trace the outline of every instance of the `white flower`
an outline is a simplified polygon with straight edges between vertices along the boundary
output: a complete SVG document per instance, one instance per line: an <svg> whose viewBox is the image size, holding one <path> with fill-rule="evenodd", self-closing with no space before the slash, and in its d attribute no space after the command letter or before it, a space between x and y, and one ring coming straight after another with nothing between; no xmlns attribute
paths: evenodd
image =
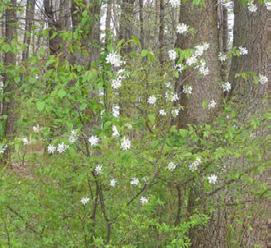
<svg viewBox="0 0 271 248"><path fill-rule="evenodd" d="M176 61L177 55L177 54L175 50L169 50L168 53L170 60L174 61L175 59Z"/></svg>
<svg viewBox="0 0 271 248"><path fill-rule="evenodd" d="M7 147L6 143L5 145L3 145L0 149L0 154L2 154L6 151Z"/></svg>
<svg viewBox="0 0 271 248"><path fill-rule="evenodd" d="M41 129L40 128L39 124L37 124L37 125L32 127L34 133L39 133Z"/></svg>
<svg viewBox="0 0 271 248"><path fill-rule="evenodd" d="M47 148L48 153L51 154L55 153L57 148L51 144L49 144Z"/></svg>
<svg viewBox="0 0 271 248"><path fill-rule="evenodd" d="M171 112L174 117L178 116L180 111L179 109L173 109Z"/></svg>
<svg viewBox="0 0 271 248"><path fill-rule="evenodd" d="M188 165L189 170L191 170L193 172L199 169L198 168L198 167L201 163L201 159L199 158L198 157L195 161Z"/></svg>
<svg viewBox="0 0 271 248"><path fill-rule="evenodd" d="M131 179L130 184L134 186L137 186L139 183L139 179L134 177L134 178Z"/></svg>
<svg viewBox="0 0 271 248"><path fill-rule="evenodd" d="M193 90L192 86L188 85L184 85L183 88L183 93L191 95L192 94L192 90Z"/></svg>
<svg viewBox="0 0 271 248"><path fill-rule="evenodd" d="M159 111L159 115L164 116L166 116L166 111L164 109L160 109Z"/></svg>
<svg viewBox="0 0 271 248"><path fill-rule="evenodd" d="M209 68L207 67L205 62L201 62L200 66L197 68L199 68L199 72L203 75L205 76L209 74Z"/></svg>
<svg viewBox="0 0 271 248"><path fill-rule="evenodd" d="M176 8L180 6L181 4L180 0L169 0L170 5L174 8Z"/></svg>
<svg viewBox="0 0 271 248"><path fill-rule="evenodd" d="M110 181L110 185L111 187L115 187L117 183L117 180L115 179L111 179Z"/></svg>
<svg viewBox="0 0 271 248"><path fill-rule="evenodd" d="M247 55L248 53L248 51L246 47L244 47L240 46L239 49L240 55Z"/></svg>
<svg viewBox="0 0 271 248"><path fill-rule="evenodd" d="M182 73L184 69L183 65L181 64L177 64L175 67L179 73Z"/></svg>
<svg viewBox="0 0 271 248"><path fill-rule="evenodd" d="M271 11L271 2L266 2L265 5L268 11Z"/></svg>
<svg viewBox="0 0 271 248"><path fill-rule="evenodd" d="M222 85L223 91L226 92L230 92L231 88L231 83L229 82L224 82Z"/></svg>
<svg viewBox="0 0 271 248"><path fill-rule="evenodd" d="M190 66L197 63L197 61L198 61L196 56L192 56L186 60L186 63L189 67Z"/></svg>
<svg viewBox="0 0 271 248"><path fill-rule="evenodd" d="M98 94L100 95L98 96L102 96L100 97L104 96L104 90L102 89L100 89Z"/></svg>
<svg viewBox="0 0 271 248"><path fill-rule="evenodd" d="M216 107L217 104L215 100L212 99L208 104L208 110L210 110Z"/></svg>
<svg viewBox="0 0 271 248"><path fill-rule="evenodd" d="M117 89L121 87L121 82L122 84L121 79L122 78L119 78L112 80L112 87L113 89Z"/></svg>
<svg viewBox="0 0 271 248"><path fill-rule="evenodd" d="M179 100L178 94L176 93L174 93L171 97L171 102L175 102Z"/></svg>
<svg viewBox="0 0 271 248"><path fill-rule="evenodd" d="M116 126L114 124L112 127L112 136L115 137L119 137L120 135L118 131Z"/></svg>
<svg viewBox="0 0 271 248"><path fill-rule="evenodd" d="M88 143L89 142L92 147L93 145L93 147L98 145L99 141L99 138L97 136L93 135L88 139Z"/></svg>
<svg viewBox="0 0 271 248"><path fill-rule="evenodd" d="M157 99L156 97L152 95L153 96L149 96L148 101L148 102L150 105L154 105L156 103Z"/></svg>
<svg viewBox="0 0 271 248"><path fill-rule="evenodd" d="M204 51L208 50L209 46L209 43L205 42L203 44L195 46L194 56L196 57L201 56L203 55Z"/></svg>
<svg viewBox="0 0 271 248"><path fill-rule="evenodd" d="M227 59L227 55L220 52L218 56L219 61L222 62L226 61Z"/></svg>
<svg viewBox="0 0 271 248"><path fill-rule="evenodd" d="M176 28L176 32L181 34L185 34L188 30L189 26L188 25L183 23L179 23Z"/></svg>
<svg viewBox="0 0 271 248"><path fill-rule="evenodd" d="M102 170L102 165L98 164L97 166L96 164L95 171L96 176L97 175L101 174Z"/></svg>
<svg viewBox="0 0 271 248"><path fill-rule="evenodd" d="M59 144L58 143L57 150L60 154L61 153L65 152L66 150L69 146L67 145L63 142Z"/></svg>
<svg viewBox="0 0 271 248"><path fill-rule="evenodd" d="M82 197L80 201L84 206L88 203L90 199L87 197Z"/></svg>
<svg viewBox="0 0 271 248"><path fill-rule="evenodd" d="M125 136L122 140L121 145L121 149L125 151L129 149L130 149L131 145L131 141L127 138Z"/></svg>
<svg viewBox="0 0 271 248"><path fill-rule="evenodd" d="M112 113L114 117L118 118L120 115L120 106L118 105L113 105L112 109Z"/></svg>
<svg viewBox="0 0 271 248"><path fill-rule="evenodd" d="M143 196L141 196L140 201L142 205L144 205L148 203L148 198Z"/></svg>
<svg viewBox="0 0 271 248"><path fill-rule="evenodd" d="M172 83L171 82L167 82L166 84L165 82L165 86L168 88L171 88L172 87Z"/></svg>
<svg viewBox="0 0 271 248"><path fill-rule="evenodd" d="M121 61L121 56L115 52L112 52L108 54L106 58L106 63L108 63L112 65L113 66L118 67L122 65L123 63L122 59Z"/></svg>
<svg viewBox="0 0 271 248"><path fill-rule="evenodd" d="M248 4L248 10L252 13L256 12L258 8L257 9L257 5L252 2L251 2L249 3Z"/></svg>
<svg viewBox="0 0 271 248"><path fill-rule="evenodd" d="M22 138L22 141L24 145L28 145L30 143L27 137L23 137L25 138Z"/></svg>
<svg viewBox="0 0 271 248"><path fill-rule="evenodd" d="M261 74L259 76L259 83L263 85L267 83L268 83L268 78L265 76Z"/></svg>
<svg viewBox="0 0 271 248"><path fill-rule="evenodd" d="M212 184L216 184L217 180L218 179L216 175L213 174L207 177L209 183Z"/></svg>
<svg viewBox="0 0 271 248"><path fill-rule="evenodd" d="M175 169L177 165L175 163L171 162L170 162L167 167L168 169L168 170L172 171L175 170Z"/></svg>
<svg viewBox="0 0 271 248"><path fill-rule="evenodd" d="M75 143L78 139L78 137L77 130L72 130L68 140L69 140L70 143Z"/></svg>

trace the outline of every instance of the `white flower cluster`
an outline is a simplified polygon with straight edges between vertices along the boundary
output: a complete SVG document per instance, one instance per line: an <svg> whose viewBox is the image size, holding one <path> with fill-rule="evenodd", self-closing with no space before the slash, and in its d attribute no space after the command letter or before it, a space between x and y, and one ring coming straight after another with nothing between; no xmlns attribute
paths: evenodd
<svg viewBox="0 0 271 248"><path fill-rule="evenodd" d="M255 13L256 12L258 8L256 4L252 3L254 2L252 1L248 3L248 9L251 13Z"/></svg>
<svg viewBox="0 0 271 248"><path fill-rule="evenodd" d="M174 162L170 162L167 167L169 171L174 171L175 170L177 166Z"/></svg>
<svg viewBox="0 0 271 248"><path fill-rule="evenodd" d="M115 118L118 118L120 115L120 106L118 105L113 105L112 108L112 113Z"/></svg>
<svg viewBox="0 0 271 248"><path fill-rule="evenodd" d="M188 165L189 170L193 172L198 170L198 168L201 163L201 159L199 158L198 157L195 161Z"/></svg>
<svg viewBox="0 0 271 248"><path fill-rule="evenodd" d="M208 110L214 109L215 108L217 104L215 100L211 99L213 100L209 101L208 106Z"/></svg>
<svg viewBox="0 0 271 248"><path fill-rule="evenodd" d="M131 179L130 183L132 186L136 186L139 185L139 179L135 177Z"/></svg>
<svg viewBox="0 0 271 248"><path fill-rule="evenodd" d="M100 175L102 172L102 165L98 164L98 166L97 164L94 170L95 172L95 175Z"/></svg>
<svg viewBox="0 0 271 248"><path fill-rule="evenodd" d="M4 154L7 148L7 144L5 144L1 146L0 150L0 154Z"/></svg>
<svg viewBox="0 0 271 248"><path fill-rule="evenodd" d="M229 82L224 82L222 85L223 92L230 92L231 88L231 83Z"/></svg>
<svg viewBox="0 0 271 248"><path fill-rule="evenodd" d="M227 55L222 53L221 51L218 56L219 61L221 62L225 62L227 59Z"/></svg>
<svg viewBox="0 0 271 248"><path fill-rule="evenodd" d="M179 23L176 28L176 32L180 34L184 34L188 32L189 26L187 24L183 23Z"/></svg>
<svg viewBox="0 0 271 248"><path fill-rule="evenodd" d="M90 201L89 197L82 197L80 201L84 206Z"/></svg>
<svg viewBox="0 0 271 248"><path fill-rule="evenodd" d="M61 143L60 143L56 146L55 146L51 144L48 145L47 150L49 154L54 154L56 152L60 153L64 153L69 147L69 145L67 145L63 142Z"/></svg>
<svg viewBox="0 0 271 248"><path fill-rule="evenodd" d="M144 205L148 203L148 198L144 196L141 196L140 201L142 205Z"/></svg>
<svg viewBox="0 0 271 248"><path fill-rule="evenodd" d="M215 174L211 174L213 175L208 176L207 179L210 185L211 184L216 184L218 179L218 178Z"/></svg>
<svg viewBox="0 0 271 248"><path fill-rule="evenodd" d="M247 55L248 53L248 51L246 47L240 46L239 49L240 55Z"/></svg>
<svg viewBox="0 0 271 248"><path fill-rule="evenodd" d="M115 137L119 137L120 135L120 134L116 126L114 124L112 127L112 136Z"/></svg>
<svg viewBox="0 0 271 248"><path fill-rule="evenodd" d="M100 140L97 136L93 135L88 139L88 141L92 147L93 147L97 146Z"/></svg>
<svg viewBox="0 0 271 248"><path fill-rule="evenodd" d="M35 133L39 133L41 130L40 126L39 125L38 123L37 125L32 127L33 132Z"/></svg>
<svg viewBox="0 0 271 248"><path fill-rule="evenodd" d="M169 0L169 4L174 8L176 8L180 6L181 5L181 1L179 0Z"/></svg>
<svg viewBox="0 0 271 248"><path fill-rule="evenodd" d="M268 78L265 76L261 74L259 76L259 83L262 85L266 84L267 82L268 84Z"/></svg>
<svg viewBox="0 0 271 248"><path fill-rule="evenodd" d="M106 63L113 65L111 66L120 67L123 63L124 65L124 61L121 60L121 56L115 52L112 52L108 54L106 58Z"/></svg>
<svg viewBox="0 0 271 248"><path fill-rule="evenodd" d="M78 139L78 134L77 130L72 130L68 140L69 140L70 143L75 143Z"/></svg>
<svg viewBox="0 0 271 248"><path fill-rule="evenodd" d="M27 137L23 137L25 138L22 138L23 145L27 145L31 143L30 142Z"/></svg>
<svg viewBox="0 0 271 248"><path fill-rule="evenodd" d="M265 2L265 5L268 11L271 11L271 2L268 0Z"/></svg>
<svg viewBox="0 0 271 248"><path fill-rule="evenodd" d="M191 95L192 94L192 90L193 90L192 86L188 85L184 85L183 88L183 93L188 94L186 95Z"/></svg>
<svg viewBox="0 0 271 248"><path fill-rule="evenodd" d="M129 150L131 147L131 142L128 138L124 137L123 138L121 142L121 149L125 151Z"/></svg>
<svg viewBox="0 0 271 248"><path fill-rule="evenodd" d="M153 96L149 96L148 99L148 104L153 105L155 104L157 100L156 96L152 95Z"/></svg>
<svg viewBox="0 0 271 248"><path fill-rule="evenodd" d="M115 90L120 88L122 84L122 80L126 78L125 74L125 70L124 69L120 69L117 73L117 75L116 79L114 79L112 80L112 84L111 84L113 89L115 89Z"/></svg>
<svg viewBox="0 0 271 248"><path fill-rule="evenodd" d="M172 49L168 51L168 55L170 60L175 61L177 57L177 52L174 50Z"/></svg>

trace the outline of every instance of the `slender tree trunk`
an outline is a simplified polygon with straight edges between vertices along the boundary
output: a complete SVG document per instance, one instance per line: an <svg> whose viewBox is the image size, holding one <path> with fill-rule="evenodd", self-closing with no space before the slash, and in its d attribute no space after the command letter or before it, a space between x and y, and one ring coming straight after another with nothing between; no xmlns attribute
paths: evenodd
<svg viewBox="0 0 271 248"><path fill-rule="evenodd" d="M13 68L16 64L16 55L12 52L8 52L4 54L4 60L5 72L3 76L4 92L3 111L3 115L6 116L6 120L5 133L6 138L10 140L14 137L15 133L16 109L16 84L12 76L12 72ZM10 4L7 8L5 12L5 41L9 44L16 39L17 20L16 11L16 4L17 4L16 0L12 0ZM9 160L9 151L7 151L5 160Z"/></svg>
<svg viewBox="0 0 271 248"><path fill-rule="evenodd" d="M112 11L112 0L109 0L107 3L106 20L105 38L105 46L106 48L109 43L110 39L111 35L112 37L111 31L112 33L111 27Z"/></svg>
<svg viewBox="0 0 271 248"><path fill-rule="evenodd" d="M143 12L144 2L143 0L139 0L139 14L140 30L140 39L142 48L144 48L144 14Z"/></svg>
<svg viewBox="0 0 271 248"><path fill-rule="evenodd" d="M26 11L25 19L26 17L25 25L24 42L24 43L26 47L24 50L22 54L22 61L24 61L28 58L29 54L31 39L31 33L33 22L35 8L36 0L27 0Z"/></svg>
<svg viewBox="0 0 271 248"><path fill-rule="evenodd" d="M135 0L123 0L121 6L120 28L119 37L120 41L122 38L124 41L128 41L131 37L133 32L132 33L133 27L132 25L133 21L133 13ZM126 47L121 50L125 53L129 53L131 51L131 47L132 46L128 45Z"/></svg>
<svg viewBox="0 0 271 248"><path fill-rule="evenodd" d="M160 0L159 10L160 8L159 17L159 39L158 37L159 43L159 58L160 64L163 64L165 61L165 50L164 52L165 44L165 5L164 0Z"/></svg>

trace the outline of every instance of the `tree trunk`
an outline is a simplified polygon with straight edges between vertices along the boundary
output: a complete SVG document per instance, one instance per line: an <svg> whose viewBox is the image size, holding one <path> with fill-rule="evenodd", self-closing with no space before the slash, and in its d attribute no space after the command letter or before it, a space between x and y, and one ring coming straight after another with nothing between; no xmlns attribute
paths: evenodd
<svg viewBox="0 0 271 248"><path fill-rule="evenodd" d="M159 39L158 37L159 43L159 58L160 64L163 64L165 61L165 50L164 52L165 44L165 20L164 22L165 16L165 5L164 0L160 0L159 10L160 8L159 17L159 35L158 33Z"/></svg>
<svg viewBox="0 0 271 248"><path fill-rule="evenodd" d="M27 3L26 7L25 24L24 42L24 43L26 47L23 52L22 55L22 61L24 61L28 58L29 54L31 39L31 33L33 22L35 8L36 0L28 0Z"/></svg>
<svg viewBox="0 0 271 248"><path fill-rule="evenodd" d="M139 14L140 30L140 39L142 48L144 48L144 16L143 12L144 2L143 0L139 0L139 9L140 7Z"/></svg>
<svg viewBox="0 0 271 248"><path fill-rule="evenodd" d="M128 41L131 37L133 32L132 33L133 27L132 25L133 21L133 16L134 4L135 0L123 0L121 6L120 26L119 37L120 40ZM123 53L128 53L131 51L131 47L130 45L126 45L122 50Z"/></svg>
<svg viewBox="0 0 271 248"><path fill-rule="evenodd" d="M180 77L177 87L178 91L182 91L182 82L183 78L189 77L189 84L191 84L193 88L193 92L191 96L187 97L186 95L182 94L180 103L184 108L180 116L178 127L185 127L189 124L195 124L208 122L214 115L213 111L208 111L207 109L203 109L203 103L204 101L208 102L214 100L219 103L222 93L218 83L221 81L220 66L218 61L219 43L218 39L219 35L217 27L218 23L217 14L217 0L209 0L205 2L204 6L194 6L191 2L182 4L180 10L179 23L184 23L195 29L196 33L193 35L177 35L176 47L183 49L193 48L196 45L206 42L210 45L208 50L203 56L209 69L209 74L203 78L203 77L197 74L194 70L190 70L184 75Z"/></svg>
<svg viewBox="0 0 271 248"><path fill-rule="evenodd" d="M4 134L7 139L10 140L15 136L15 132L16 110L16 84L13 79L12 72L13 68L16 64L16 55L12 52L8 52L4 54L4 60L5 72L3 76L4 92L3 110L3 114L6 118L5 132ZM16 39L17 20L16 11L16 0L12 0L5 12L5 41L9 44ZM9 160L9 150L6 155L5 160Z"/></svg>

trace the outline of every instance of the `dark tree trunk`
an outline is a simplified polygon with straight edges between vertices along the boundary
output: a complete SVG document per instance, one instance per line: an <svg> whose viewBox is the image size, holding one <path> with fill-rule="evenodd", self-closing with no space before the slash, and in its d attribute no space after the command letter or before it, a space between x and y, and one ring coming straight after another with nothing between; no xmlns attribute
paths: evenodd
<svg viewBox="0 0 271 248"><path fill-rule="evenodd" d="M12 140L15 134L16 109L16 84L12 76L12 72L13 68L16 64L16 55L12 52L8 52L4 54L4 59L5 73L3 74L4 94L5 95L3 103L3 114L6 118L5 132L4 134L8 140ZM16 0L12 0L5 12L5 41L9 44L16 39L17 20L16 11L16 4L17 4ZM7 151L5 160L9 160L9 151Z"/></svg>

